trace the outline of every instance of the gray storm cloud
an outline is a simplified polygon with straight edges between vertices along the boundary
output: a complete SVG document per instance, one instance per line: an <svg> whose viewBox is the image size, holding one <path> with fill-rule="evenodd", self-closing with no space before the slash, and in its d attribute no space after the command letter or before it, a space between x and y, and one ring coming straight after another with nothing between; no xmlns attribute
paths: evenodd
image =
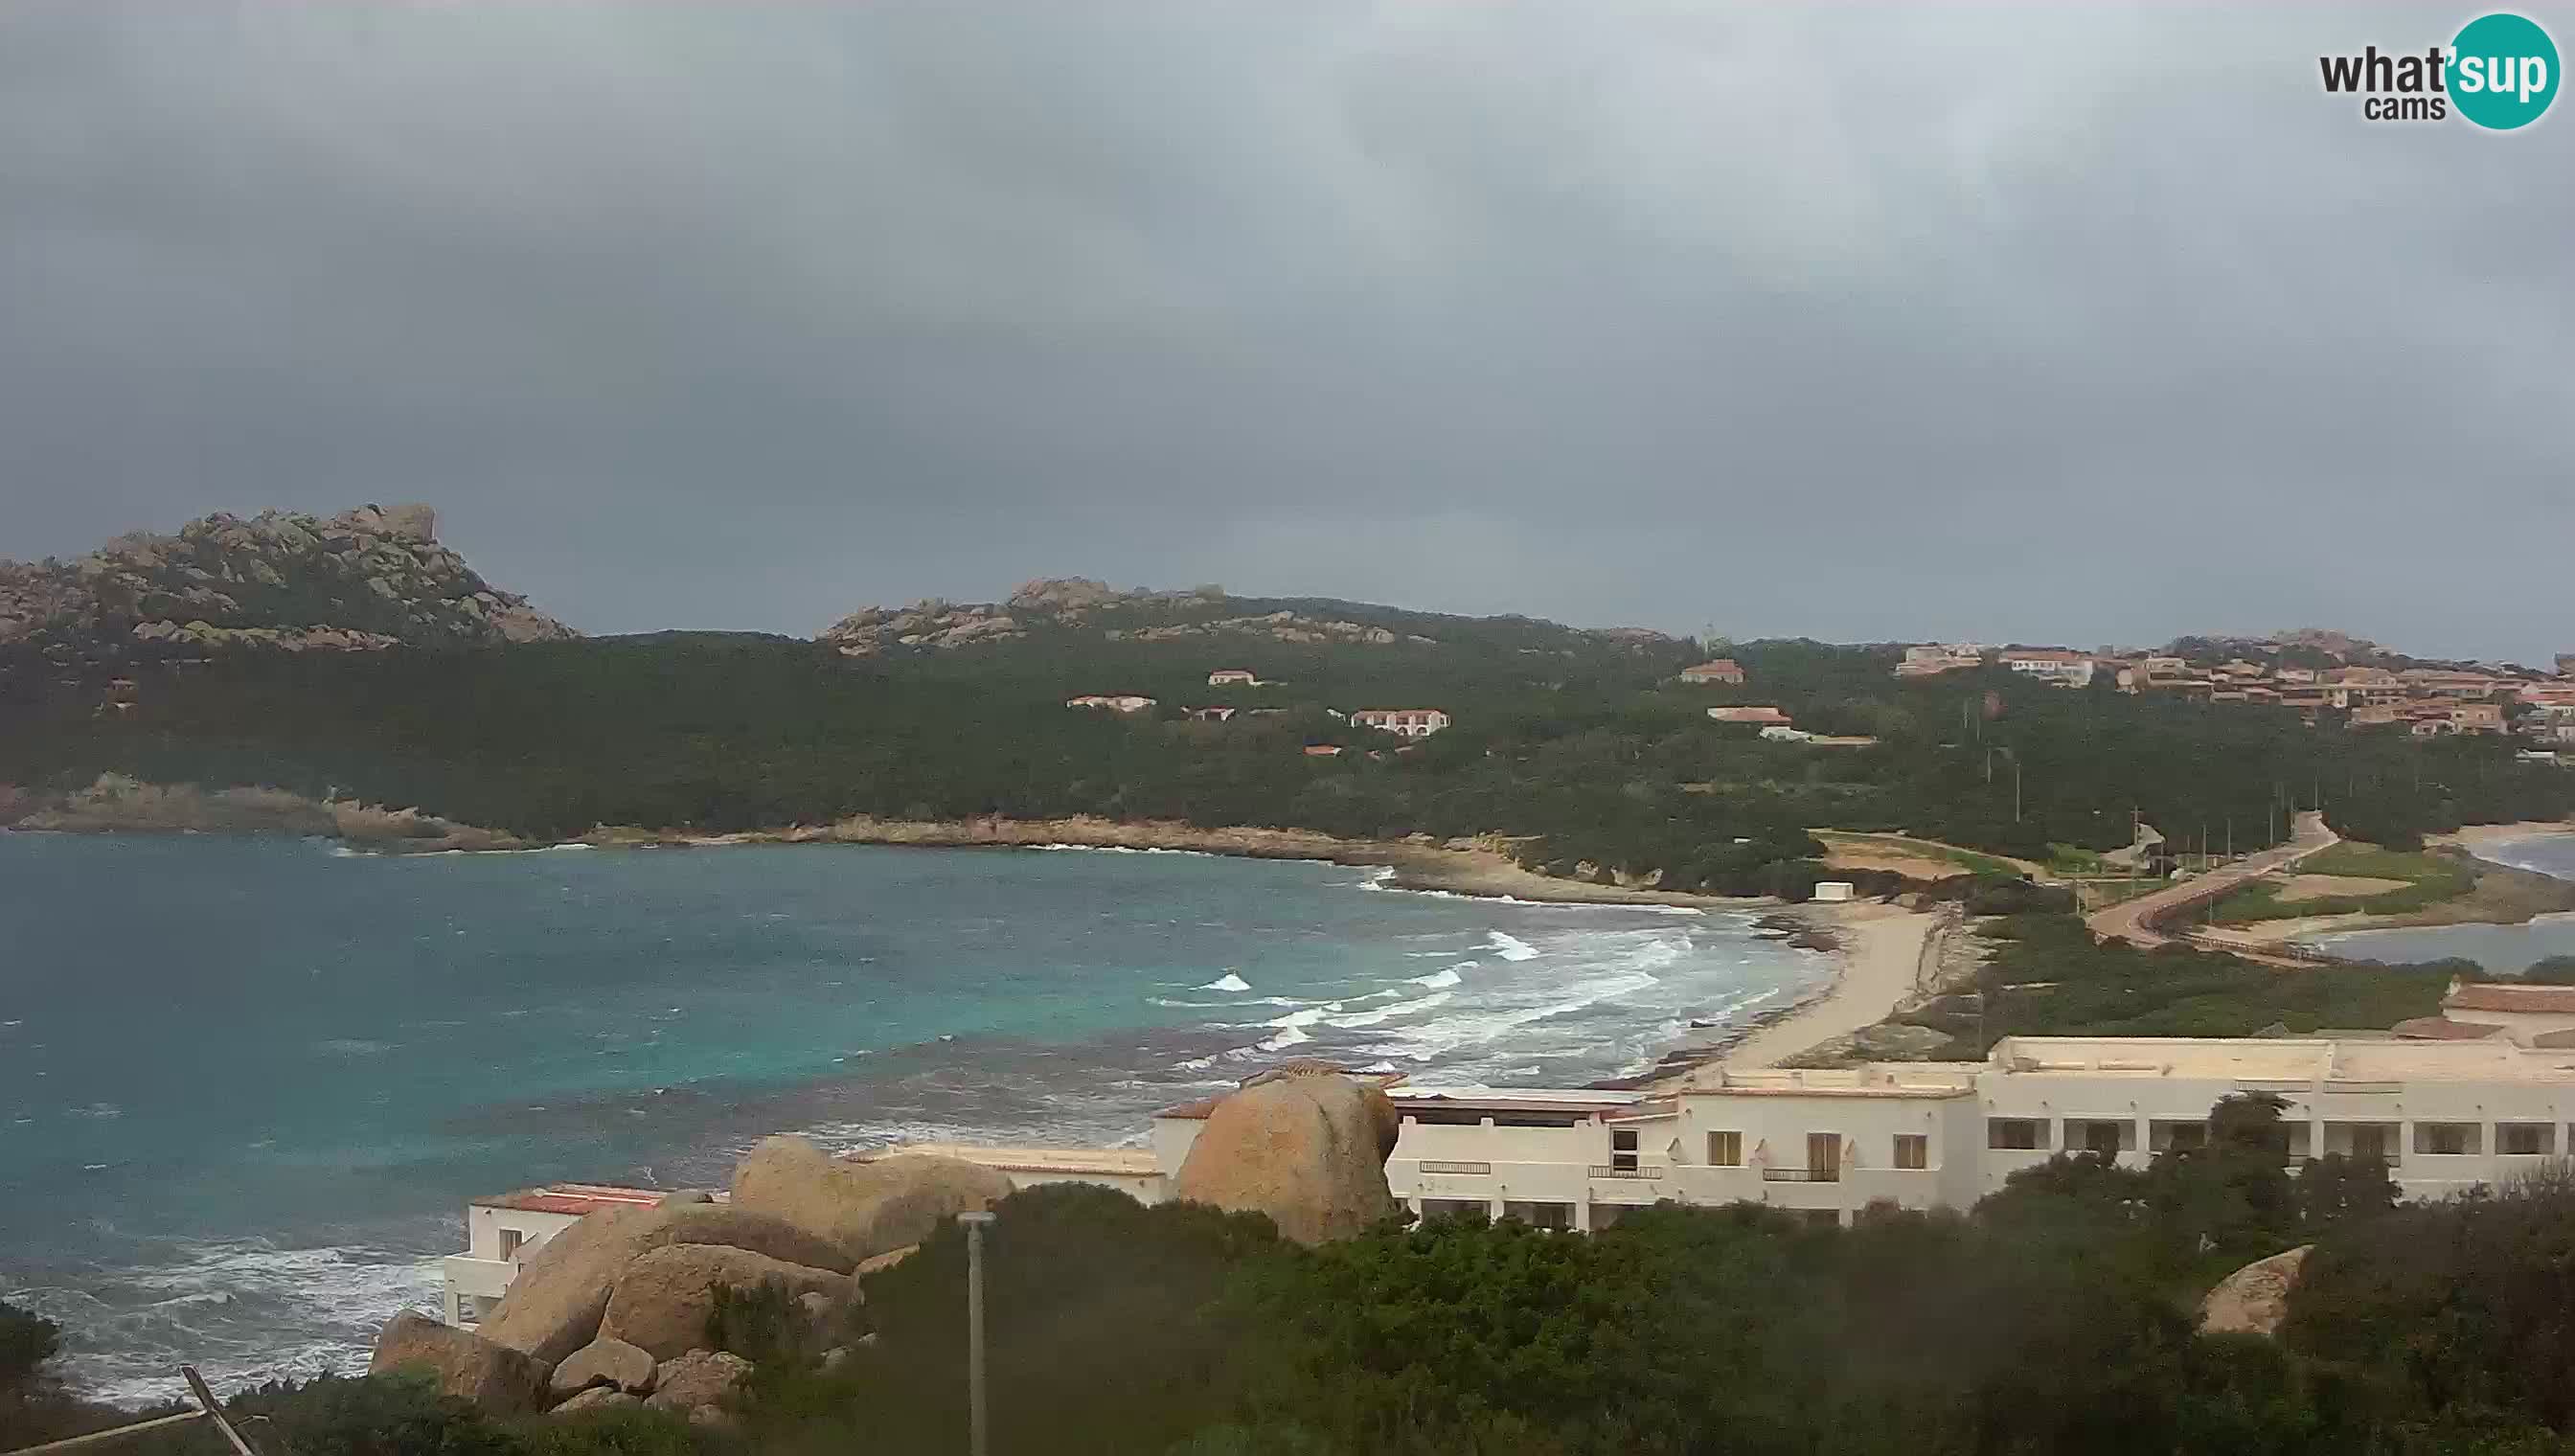
<svg viewBox="0 0 2575 1456"><path fill-rule="evenodd" d="M698 625L811 633L852 606L935 594L976 599L1047 573L1756 635L2144 642L2187 631L2329 624L2429 653L2531 657L2575 646L2564 586L2575 521L2572 117L2513 134L2366 121L2317 85L2318 53L2438 42L2463 18L2446 10L1750 8L1650 3L1061 3L312 5L20 0L0 10L0 556L62 553L204 512L422 499L485 574L592 632ZM2567 44L2575 13L2534 11Z"/></svg>

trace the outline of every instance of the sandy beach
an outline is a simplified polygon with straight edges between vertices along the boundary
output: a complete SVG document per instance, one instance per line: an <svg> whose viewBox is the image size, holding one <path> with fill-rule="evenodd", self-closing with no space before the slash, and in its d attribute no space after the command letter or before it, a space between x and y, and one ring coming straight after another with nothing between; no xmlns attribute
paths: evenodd
<svg viewBox="0 0 2575 1456"><path fill-rule="evenodd" d="M2429 836L2427 842L2433 844L2453 844L2474 852L2514 840L2558 834L2575 834L2575 820L2521 821L2511 823L2470 825L2450 833Z"/></svg>
<svg viewBox="0 0 2575 1456"><path fill-rule="evenodd" d="M1941 917L1933 912L1907 910L1882 902L1854 902L1837 905L1805 905L1795 913L1827 928L1839 943L1840 971L1828 988L1742 1038L1657 1079L1658 1086L1678 1087L1716 1067L1752 1067L1766 1065L1881 1021L1914 993L1925 937Z"/></svg>

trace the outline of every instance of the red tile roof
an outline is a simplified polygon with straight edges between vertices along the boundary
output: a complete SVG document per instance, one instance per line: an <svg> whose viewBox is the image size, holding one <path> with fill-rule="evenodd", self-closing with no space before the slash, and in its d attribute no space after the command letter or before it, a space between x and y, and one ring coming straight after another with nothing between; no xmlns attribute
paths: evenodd
<svg viewBox="0 0 2575 1456"><path fill-rule="evenodd" d="M476 1206L581 1216L608 1207L650 1207L658 1205L669 1190L640 1189L608 1185L566 1184L526 1189L478 1200Z"/></svg>
<svg viewBox="0 0 2575 1456"><path fill-rule="evenodd" d="M2542 985L2490 982L2456 984L2443 999L2444 1009L2457 1008L2505 1012L2575 1014L2575 985Z"/></svg>

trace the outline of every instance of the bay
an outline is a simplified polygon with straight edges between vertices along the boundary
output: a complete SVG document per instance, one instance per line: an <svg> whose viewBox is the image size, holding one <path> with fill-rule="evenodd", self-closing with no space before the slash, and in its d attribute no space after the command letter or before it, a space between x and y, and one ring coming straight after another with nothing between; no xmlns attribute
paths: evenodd
<svg viewBox="0 0 2575 1456"><path fill-rule="evenodd" d="M1105 1142L1136 1139L1153 1109L1221 1088L1285 1055L1317 1055L1439 1082L1575 1083L1634 1069L1682 1038L1692 1017L1727 1024L1795 998L1832 974L1830 958L1764 938L1743 912L1525 904L1391 890L1369 869L1179 854L785 846L376 857L313 841L0 834L0 1295L64 1323L68 1373L83 1390L124 1401L169 1396L177 1362L196 1362L221 1383L353 1368L384 1318L435 1297L434 1256L459 1248L467 1197L564 1178L681 1186L721 1183L737 1150L771 1131L802 1130L835 1147L924 1138Z"/></svg>

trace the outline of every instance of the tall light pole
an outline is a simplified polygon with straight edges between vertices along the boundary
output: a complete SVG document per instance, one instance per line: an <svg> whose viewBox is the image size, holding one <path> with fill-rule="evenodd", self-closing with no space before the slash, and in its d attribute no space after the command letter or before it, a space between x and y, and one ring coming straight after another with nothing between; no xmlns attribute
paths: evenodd
<svg viewBox="0 0 2575 1456"><path fill-rule="evenodd" d="M977 1210L959 1213L958 1220L966 1226L969 1262L968 1275L970 1411L970 1449L973 1456L989 1456L989 1414L987 1389L984 1278L984 1231L996 1218L990 1211Z"/></svg>

